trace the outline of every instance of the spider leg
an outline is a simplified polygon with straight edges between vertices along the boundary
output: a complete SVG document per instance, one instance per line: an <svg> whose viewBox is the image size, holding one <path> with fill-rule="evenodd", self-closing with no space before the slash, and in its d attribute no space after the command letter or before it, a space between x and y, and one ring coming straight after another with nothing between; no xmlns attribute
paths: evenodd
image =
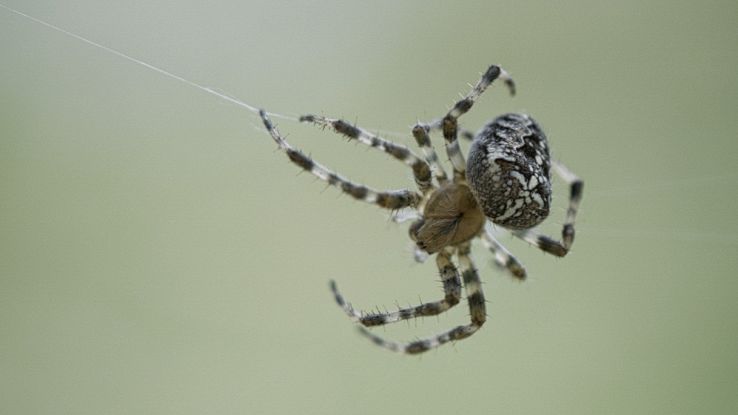
<svg viewBox="0 0 738 415"><path fill-rule="evenodd" d="M440 273L445 295L444 299L434 302L425 303L415 307L401 309L395 312L375 313L362 313L357 311L348 303L345 300L338 290L335 282L331 281L330 286L337 303L351 319L368 327L382 325L419 317L437 315L442 313L459 303L461 295L461 281L457 270L451 261L450 256L450 252L444 250L436 256L437 265Z"/></svg>
<svg viewBox="0 0 738 415"><path fill-rule="evenodd" d="M377 345L392 351L410 354L419 354L440 346L450 341L462 340L474 334L486 321L486 313L485 300L478 275L473 262L469 255L470 247L468 242L458 248L459 265L461 270L470 311L471 324L458 326L435 336L404 344L388 340L374 334L360 326L359 331Z"/></svg>
<svg viewBox="0 0 738 415"><path fill-rule="evenodd" d="M424 152L426 161L432 168L435 173L436 180L441 185L447 182L448 178L443 168L439 162L438 157L432 144L429 135L429 126L418 123L414 126L412 132L415 139L418 144Z"/></svg>
<svg viewBox="0 0 738 415"><path fill-rule="evenodd" d="M573 244L575 233L574 224L582 196L583 186L583 181L559 162L553 162L552 165L557 174L569 185L570 189L569 203L562 231L562 240L558 241L550 237L538 233L532 230L526 230L513 232L514 235L534 245L545 252L561 257L565 256L568 252Z"/></svg>
<svg viewBox="0 0 738 415"><path fill-rule="evenodd" d="M504 268L514 277L521 280L526 279L526 270L520 263L494 236L491 230L486 226L481 236L483 244L490 250L494 257L494 261L499 267Z"/></svg>
<svg viewBox="0 0 738 415"><path fill-rule="evenodd" d="M300 117L300 122L310 122L322 127L330 126L332 130L350 139L355 139L371 147L376 148L388 154L412 168L416 184L421 192L425 194L434 188L431 182L431 170L429 164L405 146L394 143L340 119L331 119L320 116L312 115L304 115Z"/></svg>
<svg viewBox="0 0 738 415"><path fill-rule="evenodd" d="M472 131L466 128L458 127L458 134L464 139L468 141L473 141L476 134ZM441 130L443 121L443 119L437 119L426 125L425 125L428 131L432 131Z"/></svg>
<svg viewBox="0 0 738 415"><path fill-rule="evenodd" d="M378 191L358 183L351 182L323 166L289 144L279 132L269 118L264 110L260 110L260 115L266 129L280 148L285 151L290 161L322 180L348 194L354 198L365 202L375 204L381 207L393 210L416 206L420 203L422 196L416 192L405 189L388 191Z"/></svg>
<svg viewBox="0 0 738 415"><path fill-rule="evenodd" d="M491 65L478 82L466 96L459 100L441 121L441 127L446 144L446 150L450 160L454 169L454 175L457 180L463 180L465 177L466 164L457 140L458 132L458 118L470 110L474 103L493 81L499 78L505 82L513 96L516 90L512 79L503 69L495 65Z"/></svg>

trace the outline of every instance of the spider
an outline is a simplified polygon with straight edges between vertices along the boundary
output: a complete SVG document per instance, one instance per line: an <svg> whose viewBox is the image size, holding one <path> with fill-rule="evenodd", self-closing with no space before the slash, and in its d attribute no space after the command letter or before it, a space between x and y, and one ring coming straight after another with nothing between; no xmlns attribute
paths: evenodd
<svg viewBox="0 0 738 415"><path fill-rule="evenodd" d="M414 221L409 228L409 236L415 242L416 260L434 254L444 290L444 299L390 312L358 313L339 291L334 280L329 283L336 302L351 319L360 324L359 331L377 345L391 351L413 354L425 352L451 341L462 340L476 333L486 321L485 300L477 270L470 254L471 242L479 237L494 256L495 263L520 280L526 279L526 271L520 263L492 234L492 224L507 229L515 236L550 254L560 257L567 255L574 241L574 224L583 189L583 182L562 164L551 161L546 137L536 121L526 114L511 113L500 116L489 122L476 134L458 128L458 119L469 110L484 91L497 79L502 80L514 96L515 85L511 77L500 66L492 65L468 94L460 100L440 119L427 123L416 123L411 132L424 154L423 159L405 146L396 144L342 120L313 115L300 116L300 121L327 127L351 140L355 140L382 151L412 168L417 190L378 190L350 181L320 164L289 144L276 128L264 110L259 113L267 131L292 162L315 176L354 198L393 211L400 222L397 212L406 211ZM470 322L425 339L404 343L388 340L369 331L365 327L378 326L423 316L438 315L459 304L463 280L470 314ZM569 203L560 241L537 232L533 229L548 216L551 204L551 168L569 185ZM445 141L445 149L453 169L453 177L449 177L440 164L429 135L433 130L441 130ZM472 141L466 163L457 140L459 134ZM458 262L458 269L453 260L454 255Z"/></svg>

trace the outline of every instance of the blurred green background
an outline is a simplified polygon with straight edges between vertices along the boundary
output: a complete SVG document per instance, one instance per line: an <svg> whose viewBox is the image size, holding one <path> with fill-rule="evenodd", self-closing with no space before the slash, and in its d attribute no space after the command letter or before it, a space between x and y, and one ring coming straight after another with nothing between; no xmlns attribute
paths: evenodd
<svg viewBox="0 0 738 415"><path fill-rule="evenodd" d="M495 269L481 246L474 248L489 300L487 325L472 338L414 358L381 351L359 336L330 296L326 281L335 278L357 308L389 307L441 297L434 263L414 264L405 227L389 223L386 212L340 196L287 162L250 112L0 8L0 414L504 413L725 414L738 412L738 258L738 144L738 47L738 4L734 1L496 2L184 1L9 1L5 4L260 107L291 115L311 112L347 118L373 130L407 133L391 138L412 146L411 124L440 116L492 62L504 66L518 82L518 95L511 99L500 86L491 88L462 122L473 130L503 111L528 111L545 127L555 155L586 181L575 250L561 261L509 237L501 239L527 267L530 279L518 284ZM410 172L397 162L312 127L281 120L280 128L294 144L351 178L383 189L412 186ZM420 338L468 320L464 304L446 315L377 330L380 335L402 340ZM563 220L566 194L559 186L554 213L544 229L555 233Z"/></svg>

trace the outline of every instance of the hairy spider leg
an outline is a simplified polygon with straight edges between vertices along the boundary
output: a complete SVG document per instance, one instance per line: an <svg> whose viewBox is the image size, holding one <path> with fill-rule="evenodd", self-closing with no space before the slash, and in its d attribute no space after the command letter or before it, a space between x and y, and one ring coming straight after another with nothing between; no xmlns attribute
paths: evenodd
<svg viewBox="0 0 738 415"><path fill-rule="evenodd" d="M458 135L458 118L470 110L474 103L493 81L499 78L503 80L508 87L512 96L515 92L515 86L513 80L503 69L496 65L491 65L478 82L466 96L459 100L441 121L441 126L446 144L446 151L454 169L454 176L457 181L465 179L466 164L457 139Z"/></svg>
<svg viewBox="0 0 738 415"><path fill-rule="evenodd" d="M575 231L574 227L576 217L582 197L583 187L583 181L562 164L558 162L553 162L552 165L557 174L569 185L570 189L569 203L562 231L562 240L558 241L550 237L541 234L531 229L513 232L514 235L534 245L545 252L561 257L565 256L569 251L574 241Z"/></svg>
<svg viewBox="0 0 738 415"><path fill-rule="evenodd" d="M431 191L434 187L431 181L431 170L429 164L405 146L390 141L368 132L361 128L339 119L332 119L315 115L304 115L300 117L300 122L309 122L322 127L329 127L335 132L351 139L355 139L364 144L384 152L412 168L416 184L421 193L426 194Z"/></svg>
<svg viewBox="0 0 738 415"><path fill-rule="evenodd" d="M438 347L451 341L462 340L474 334L486 322L486 306L480 280L473 262L469 255L470 249L470 242L458 246L458 259L469 306L471 323L462 325L434 336L408 343L401 343L388 340L372 333L360 326L358 330L375 344L388 350L410 354L419 354Z"/></svg>
<svg viewBox="0 0 738 415"><path fill-rule="evenodd" d="M447 249L435 256L445 296L442 300L422 304L415 307L400 309L394 312L378 313L364 313L356 311L344 298L339 291L334 280L330 282L331 289L338 304L351 319L367 327L382 325L419 317L432 316L443 313L459 303L461 296L461 282L458 271L451 261L450 256L453 250Z"/></svg>
<svg viewBox="0 0 738 415"><path fill-rule="evenodd" d="M458 134L464 139L468 141L472 141L476 135L474 132L466 128L458 126ZM438 130L442 130L443 118L439 118L425 125L428 131L429 132Z"/></svg>
<svg viewBox="0 0 738 415"><path fill-rule="evenodd" d="M374 204L387 209L395 210L407 207L416 207L423 197L416 192L406 189L387 191L378 191L361 184L349 181L323 166L289 144L279 132L263 109L259 113L266 129L280 148L285 151L290 161L322 180L338 188L355 199Z"/></svg>

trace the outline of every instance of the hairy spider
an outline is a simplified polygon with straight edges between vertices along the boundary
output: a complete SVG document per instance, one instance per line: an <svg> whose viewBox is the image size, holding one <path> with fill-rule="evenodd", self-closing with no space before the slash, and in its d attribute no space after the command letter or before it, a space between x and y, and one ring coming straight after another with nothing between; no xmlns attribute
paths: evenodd
<svg viewBox="0 0 738 415"><path fill-rule="evenodd" d="M336 301L349 317L360 324L360 331L378 346L394 351L415 354L424 352L451 341L464 339L472 335L486 322L485 300L477 270L470 255L471 241L479 237L492 253L496 263L518 279L525 279L525 269L493 236L490 223L509 230L514 235L551 254L561 257L565 256L573 243L575 218L582 195L583 182L563 165L551 161L546 137L537 123L529 115L514 113L499 116L484 126L476 135L461 130L461 135L473 140L466 163L458 145L458 118L467 112L490 84L498 78L505 82L511 94L515 93L514 81L500 66L492 65L468 94L457 102L443 118L429 123L417 123L411 132L426 157L421 158L406 147L381 138L343 120L307 115L300 117L300 121L313 123L380 150L411 167L418 190L379 191L351 181L333 172L290 145L279 132L263 110L259 113L268 132L293 163L355 198L396 212L401 209L415 219L409 229L410 238L415 242L417 259L434 253L445 293L443 299L392 312L378 313L363 313L355 311L339 292L334 281L330 283ZM435 336L403 344L387 340L368 331L364 327L377 326L423 316L439 315L460 302L462 282L466 292L471 321ZM549 215L552 193L550 171L552 167L570 187L569 204L560 241L536 232L532 229ZM453 178L449 179L439 162L429 136L432 130L441 130L445 141L445 147L453 169ZM458 270L451 259L455 255L458 260Z"/></svg>

